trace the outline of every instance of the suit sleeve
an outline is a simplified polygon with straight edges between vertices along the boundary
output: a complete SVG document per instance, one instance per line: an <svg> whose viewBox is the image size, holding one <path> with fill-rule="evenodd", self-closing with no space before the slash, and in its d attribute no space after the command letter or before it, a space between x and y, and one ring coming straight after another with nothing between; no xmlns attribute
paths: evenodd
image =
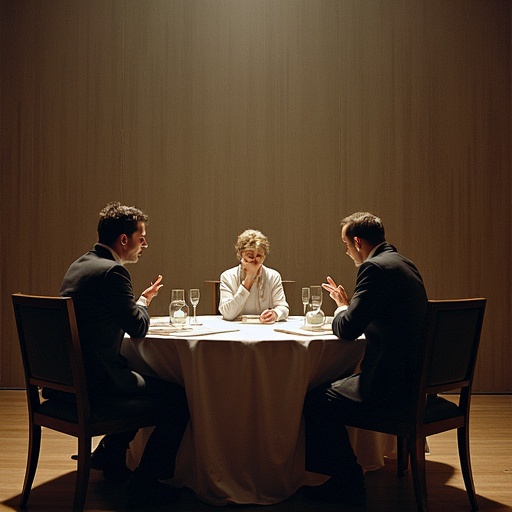
<svg viewBox="0 0 512 512"><path fill-rule="evenodd" d="M146 336L149 328L149 315L146 307L137 304L134 296L132 284L130 276L127 270L122 265L115 265L105 274L104 298L106 305L121 328L130 336L136 338L141 338Z"/></svg>
<svg viewBox="0 0 512 512"><path fill-rule="evenodd" d="M340 338L351 340L356 339L363 334L366 328L375 316L375 311L382 302L383 298L384 281L381 269L376 265L371 262L366 262L359 269L355 290L349 306L347 310L343 311L334 318L333 323L333 333Z"/></svg>

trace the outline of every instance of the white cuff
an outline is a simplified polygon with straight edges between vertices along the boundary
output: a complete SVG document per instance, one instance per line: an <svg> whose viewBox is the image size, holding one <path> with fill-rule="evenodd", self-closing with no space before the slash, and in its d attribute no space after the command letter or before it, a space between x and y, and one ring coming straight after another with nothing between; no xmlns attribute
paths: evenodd
<svg viewBox="0 0 512 512"><path fill-rule="evenodd" d="M348 306L344 305L342 305L337 308L334 313L334 316L336 316L340 313L348 309Z"/></svg>
<svg viewBox="0 0 512 512"><path fill-rule="evenodd" d="M144 388L146 384L145 380L144 379L141 375L136 372L132 370L131 373L136 377L137 381L137 387L140 388Z"/></svg>
<svg viewBox="0 0 512 512"><path fill-rule="evenodd" d="M147 308L148 307L148 303L146 297L145 297L141 295L137 301L136 304Z"/></svg>

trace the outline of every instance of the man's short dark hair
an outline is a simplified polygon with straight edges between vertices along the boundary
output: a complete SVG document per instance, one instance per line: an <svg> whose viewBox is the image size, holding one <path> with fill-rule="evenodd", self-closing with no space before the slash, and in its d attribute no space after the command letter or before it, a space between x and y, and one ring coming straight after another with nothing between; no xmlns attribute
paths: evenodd
<svg viewBox="0 0 512 512"><path fill-rule="evenodd" d="M354 237L357 237L365 240L370 244L374 246L379 244L385 241L385 233L384 226L380 218L368 212L357 212L341 220L341 229L346 225L345 235L353 241Z"/></svg>
<svg viewBox="0 0 512 512"><path fill-rule="evenodd" d="M117 240L120 235L125 234L129 237L137 230L138 222L148 223L148 216L137 208L124 205L118 202L114 202L106 205L101 211L99 215L98 232L99 242L110 246Z"/></svg>

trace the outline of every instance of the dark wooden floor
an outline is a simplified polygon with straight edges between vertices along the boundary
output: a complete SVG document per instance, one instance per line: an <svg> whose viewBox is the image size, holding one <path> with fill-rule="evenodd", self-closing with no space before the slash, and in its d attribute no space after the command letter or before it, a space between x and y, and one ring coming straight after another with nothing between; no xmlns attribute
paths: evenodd
<svg viewBox="0 0 512 512"><path fill-rule="evenodd" d="M472 414L471 445L474 479L481 511L512 511L512 395L475 395L473 401ZM338 505L328 505L306 499L298 494L279 504L270 506L248 506L214 507L199 501L191 491L185 489L177 503L154 511L172 510L179 512L215 512L223 509L238 512L307 512L319 511L412 512L416 510L411 475L397 478L395 460L388 460L384 468L366 475L369 503L367 507L342 507ZM0 512L18 510L19 496L24 476L27 445L25 396L23 391L0 390ZM45 430L39 467L27 510L37 512L57 512L71 510L75 476L75 463L69 459L77 445L73 438ZM431 452L427 460L427 475L431 512L454 512L470 510L460 473L454 431L428 438ZM125 509L123 485L105 484L99 472L92 470L85 511L121 511Z"/></svg>

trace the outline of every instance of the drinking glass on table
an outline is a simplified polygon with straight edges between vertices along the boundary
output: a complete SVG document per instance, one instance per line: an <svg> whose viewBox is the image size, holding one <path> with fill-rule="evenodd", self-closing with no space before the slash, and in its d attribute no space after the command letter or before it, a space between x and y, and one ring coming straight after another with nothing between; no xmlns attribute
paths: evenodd
<svg viewBox="0 0 512 512"><path fill-rule="evenodd" d="M304 308L304 316L306 315L307 307L309 303L310 299L310 288L308 287L303 287L302 290L302 301Z"/></svg>
<svg viewBox="0 0 512 512"><path fill-rule="evenodd" d="M169 307L169 311L170 323L177 328L181 329L185 327L187 317L188 317L189 308L185 301L184 289L173 289L171 293L171 302Z"/></svg>
<svg viewBox="0 0 512 512"><path fill-rule="evenodd" d="M190 289L189 294L190 303L192 304L193 308L193 318L190 323L193 325L200 325L197 319L196 314L196 308L199 302L200 298L200 290L198 289Z"/></svg>
<svg viewBox="0 0 512 512"><path fill-rule="evenodd" d="M325 315L321 309L321 307L323 300L323 294L321 286L314 285L310 287L310 305L307 312L305 316L305 328L312 330L321 330L323 325L325 322Z"/></svg>
<svg viewBox="0 0 512 512"><path fill-rule="evenodd" d="M313 307L313 308L320 309L323 301L323 298L322 287L318 285L315 285L310 287L311 291L311 303Z"/></svg>
<svg viewBox="0 0 512 512"><path fill-rule="evenodd" d="M181 300L179 301L184 301L185 299L185 293L183 289L172 289L171 294L171 302L174 301Z"/></svg>

